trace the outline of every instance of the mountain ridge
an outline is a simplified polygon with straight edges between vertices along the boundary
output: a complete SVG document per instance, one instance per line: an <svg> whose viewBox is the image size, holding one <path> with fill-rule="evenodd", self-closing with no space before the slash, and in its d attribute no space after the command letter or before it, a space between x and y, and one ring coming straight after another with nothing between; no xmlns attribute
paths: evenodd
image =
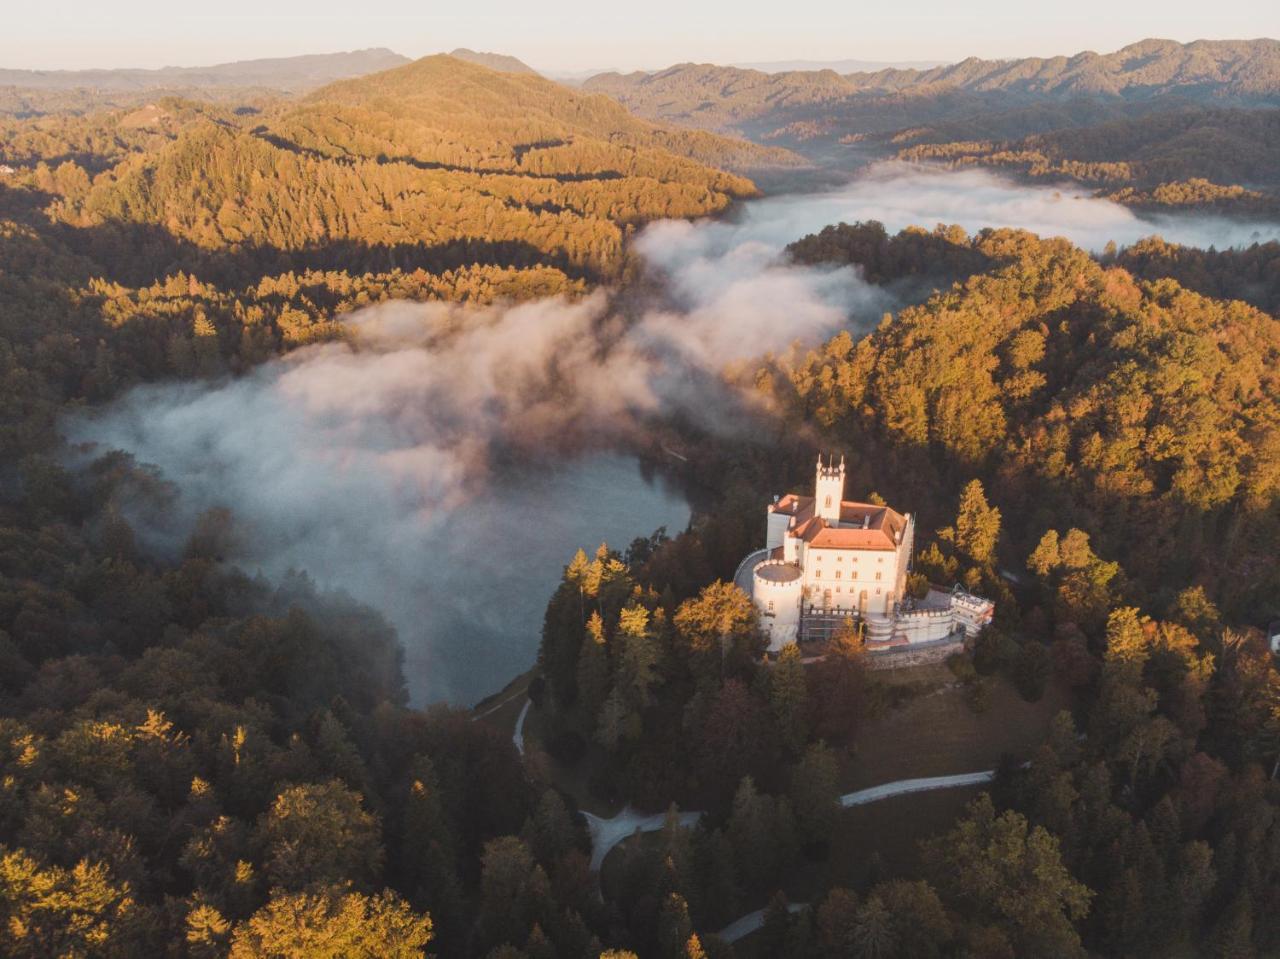
<svg viewBox="0 0 1280 959"><path fill-rule="evenodd" d="M74 70L32 70L0 69L0 86L34 89L68 89L87 88L114 91L183 87L196 89L217 86L260 87L295 92L320 86L334 80L377 72L410 62L408 58L386 48L366 48L352 51L236 61L196 67L169 66L153 69L130 68Z"/></svg>
<svg viewBox="0 0 1280 959"><path fill-rule="evenodd" d="M1266 38L1246 41L1195 41L1187 43L1148 38L1106 55L1085 51L1069 56L999 60L968 59L928 70L893 69L843 75L830 70L773 73L709 64L681 63L656 72L608 73L589 78L581 89L612 95L639 117L793 145L807 138L881 132L994 108L1009 109L1036 103L1065 103L1084 98L1099 104L1139 104L1172 97L1219 106L1280 106L1280 40Z"/></svg>

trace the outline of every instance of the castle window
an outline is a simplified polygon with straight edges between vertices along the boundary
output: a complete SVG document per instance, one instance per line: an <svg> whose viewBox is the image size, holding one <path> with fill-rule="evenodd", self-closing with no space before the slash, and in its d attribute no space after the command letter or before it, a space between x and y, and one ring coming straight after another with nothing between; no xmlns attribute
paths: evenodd
<svg viewBox="0 0 1280 959"><path fill-rule="evenodd" d="M767 611L772 614L774 610L774 602L770 599L767 604Z"/></svg>
<svg viewBox="0 0 1280 959"><path fill-rule="evenodd" d="M841 572L840 570L836 570L835 574L835 578L837 579L841 578Z"/></svg>
<svg viewBox="0 0 1280 959"><path fill-rule="evenodd" d="M878 581L882 579L882 573L878 571L876 573L876 580Z"/></svg>

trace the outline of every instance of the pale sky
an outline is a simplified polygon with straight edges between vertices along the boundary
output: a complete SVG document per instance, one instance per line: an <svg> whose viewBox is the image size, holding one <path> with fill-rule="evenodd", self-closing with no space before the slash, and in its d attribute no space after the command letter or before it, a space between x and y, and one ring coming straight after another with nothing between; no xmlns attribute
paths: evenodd
<svg viewBox="0 0 1280 959"><path fill-rule="evenodd" d="M1033 0L913 0L909 2L842 0L803 3L751 0L645 0L641 3L598 0L367 0L353 3L330 0L223 0L198 6L175 0L47 0L41 4L14 1L0 21L0 68L52 68L194 66L234 60L383 46L413 57L460 47L514 54L540 70L635 69L661 67L688 60L722 63L797 59L956 60L972 55L988 58L1069 54L1088 49L1105 53L1147 36L1178 40L1280 37L1280 5L1273 0L1078 0L1048 3Z"/></svg>

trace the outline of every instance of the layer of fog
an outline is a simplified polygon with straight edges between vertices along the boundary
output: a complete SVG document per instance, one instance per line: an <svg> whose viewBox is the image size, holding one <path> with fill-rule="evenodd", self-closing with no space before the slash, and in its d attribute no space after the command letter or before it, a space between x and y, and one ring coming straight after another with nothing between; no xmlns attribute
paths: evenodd
<svg viewBox="0 0 1280 959"><path fill-rule="evenodd" d="M643 241L664 281L641 306L602 290L575 302L558 298L490 308L393 302L347 315L347 340L306 347L231 381L144 386L96 415L67 424L71 440L130 451L141 462L155 464L180 490L174 514L126 513L144 543L175 548L203 510L228 506L238 521L236 563L271 577L302 568L323 587L341 588L387 615L405 645L407 674L415 701L473 702L534 662L545 602L574 550L607 541L619 548L663 525L673 534L686 526L690 511L678 494L642 479L633 461L615 452L649 444L647 426L674 413L724 432L747 428L750 406L720 375L725 366L798 341L812 342L844 324L875 322L893 302L850 270L797 269L778 262L778 244L742 237L740 227L679 222L654 225Z"/></svg>
<svg viewBox="0 0 1280 959"><path fill-rule="evenodd" d="M764 199L747 204L732 221L654 223L635 243L660 281L648 300L599 292L573 303L559 298L503 308L393 302L347 315L348 340L303 348L235 380L142 387L97 414L67 423L70 439L130 451L141 461L156 464L181 491L175 516L130 515L144 543L177 543L205 508L230 506L241 530L235 562L271 577L303 568L323 587L340 587L384 613L400 633L414 700L470 702L498 687L534 661L545 602L571 552L606 539L617 547L664 524L673 532L688 520L688 508L674 492L649 484L621 452L647 442L648 425L674 412L728 434L749 427L742 398L721 377L726 365L824 337L839 327L867 328L895 303L852 271L797 268L779 260L784 244L835 221L881 219L892 231L910 224L1013 225L1068 237L1094 249L1150 234L1153 228L1115 204L1007 183L983 172L946 173L882 167L834 192ZM1203 219L1161 223L1159 232L1178 242L1244 243L1256 227Z"/></svg>
<svg viewBox="0 0 1280 959"><path fill-rule="evenodd" d="M1223 249L1280 239L1280 224L1201 214L1138 215L1124 205L1093 197L1087 189L1071 186L1032 186L1016 183L984 170L954 171L896 163L880 163L838 189L808 195L767 198L749 205L740 228L740 235L769 242L787 242L833 223L879 219L891 233L909 226L933 227L939 224L958 224L971 233L987 227L1018 227L1046 236L1063 236L1091 251L1101 252L1109 241L1124 246L1154 234L1183 245Z"/></svg>

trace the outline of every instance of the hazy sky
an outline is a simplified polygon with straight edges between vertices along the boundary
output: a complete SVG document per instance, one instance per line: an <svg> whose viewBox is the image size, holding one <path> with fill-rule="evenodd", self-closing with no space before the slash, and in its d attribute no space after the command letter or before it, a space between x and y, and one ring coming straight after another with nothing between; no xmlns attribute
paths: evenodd
<svg viewBox="0 0 1280 959"><path fill-rule="evenodd" d="M872 3L843 0L803 3L751 0L647 0L638 4L603 0L370 0L356 3L325 0L222 0L185 5L169 0L52 0L10 5L0 28L0 67L39 69L206 64L240 59L385 46L412 57L462 46L511 53L544 70L659 67L682 61L732 62L788 59L955 60L968 56L1004 57L1112 50L1149 35L1180 40L1280 36L1280 12L1273 0L1080 0L1049 4L1012 0L916 0L910 3Z"/></svg>

